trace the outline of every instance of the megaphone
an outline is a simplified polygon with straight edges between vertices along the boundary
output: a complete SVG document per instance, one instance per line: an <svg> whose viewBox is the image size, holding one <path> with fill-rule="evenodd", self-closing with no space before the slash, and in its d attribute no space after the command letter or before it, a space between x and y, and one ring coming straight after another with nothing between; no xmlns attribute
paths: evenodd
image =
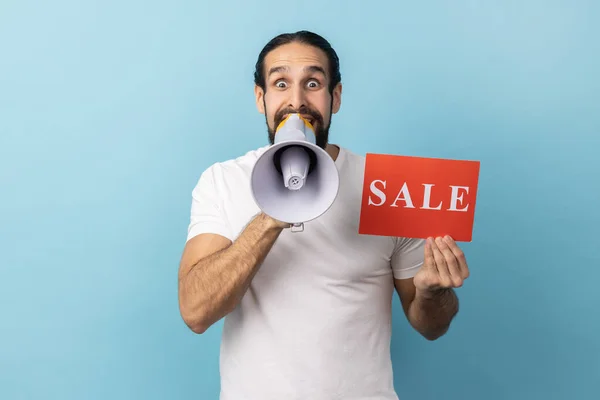
<svg viewBox="0 0 600 400"><path fill-rule="evenodd" d="M312 125L298 114L291 114L280 123L276 130L274 142L256 161L251 174L251 189L255 202L262 211L273 218L291 225L293 231L303 231L305 222L318 218L329 209L337 196L339 187L339 174L334 161L326 151L317 145Z"/></svg>

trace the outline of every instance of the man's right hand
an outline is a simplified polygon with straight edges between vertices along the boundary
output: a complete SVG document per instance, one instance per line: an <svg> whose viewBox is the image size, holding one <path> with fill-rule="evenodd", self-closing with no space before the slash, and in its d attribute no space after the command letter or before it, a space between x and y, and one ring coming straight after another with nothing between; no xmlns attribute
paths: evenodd
<svg viewBox="0 0 600 400"><path fill-rule="evenodd" d="M241 300L250 285L251 281L282 230L292 225L279 221L261 212L254 217L237 238L233 242L226 238L215 234L204 233L191 238L186 244L179 267L179 302L181 314L186 324L196 333L202 333L217 321L233 310Z"/></svg>
<svg viewBox="0 0 600 400"><path fill-rule="evenodd" d="M262 211L259 215L260 219L261 218L265 221L271 226L275 228L284 229L289 228L293 225L292 224L280 221L268 215L263 212Z"/></svg>

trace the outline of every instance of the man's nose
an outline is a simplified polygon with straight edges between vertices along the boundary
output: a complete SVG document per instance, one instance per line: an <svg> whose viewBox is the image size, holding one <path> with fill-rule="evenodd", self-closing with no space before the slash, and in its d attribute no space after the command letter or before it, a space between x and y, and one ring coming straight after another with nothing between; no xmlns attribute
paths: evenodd
<svg viewBox="0 0 600 400"><path fill-rule="evenodd" d="M302 108L306 107L306 103L305 92L302 87L296 86L295 85L290 92L289 106L295 109L295 110L299 110Z"/></svg>

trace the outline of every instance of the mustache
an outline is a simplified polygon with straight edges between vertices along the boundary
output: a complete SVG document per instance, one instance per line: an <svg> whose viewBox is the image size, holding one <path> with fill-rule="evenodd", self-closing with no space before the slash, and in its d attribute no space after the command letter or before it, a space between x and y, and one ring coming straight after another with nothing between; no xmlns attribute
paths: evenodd
<svg viewBox="0 0 600 400"><path fill-rule="evenodd" d="M309 116L314 122L318 122L322 126L323 119L321 115L318 111L314 110L305 107L299 108L301 109L287 108L283 109L277 112L274 119L275 121L275 126L278 126L287 114L299 114L303 116Z"/></svg>

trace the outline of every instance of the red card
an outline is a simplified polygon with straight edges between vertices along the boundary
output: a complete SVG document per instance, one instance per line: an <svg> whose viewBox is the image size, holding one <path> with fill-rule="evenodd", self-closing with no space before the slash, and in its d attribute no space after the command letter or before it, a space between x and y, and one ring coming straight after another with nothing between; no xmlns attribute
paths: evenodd
<svg viewBox="0 0 600 400"><path fill-rule="evenodd" d="M471 242L472 236L480 162L379 154L367 154L364 179L359 229L360 234L421 238L449 235L456 241Z"/></svg>

